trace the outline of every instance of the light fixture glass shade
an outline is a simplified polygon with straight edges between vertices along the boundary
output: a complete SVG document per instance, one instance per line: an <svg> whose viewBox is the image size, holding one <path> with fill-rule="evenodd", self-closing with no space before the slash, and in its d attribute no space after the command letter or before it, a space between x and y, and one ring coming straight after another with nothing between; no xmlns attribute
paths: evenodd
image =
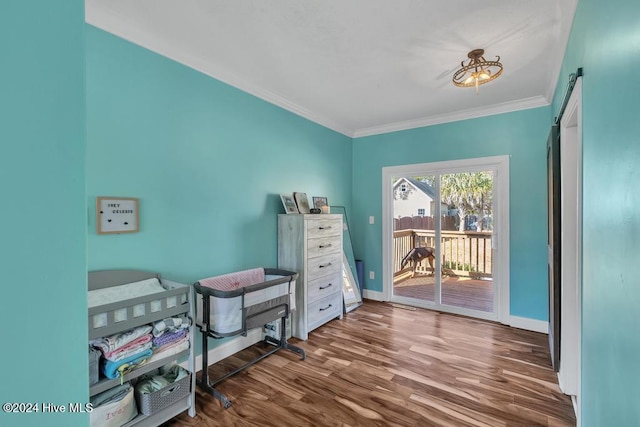
<svg viewBox="0 0 640 427"><path fill-rule="evenodd" d="M453 85L460 87L476 87L476 92L479 85L487 83L495 79L501 75L503 70L503 65L499 62L501 57L497 56L497 61L486 61L483 55L485 50L481 49L475 49L468 53L469 60L466 65L463 60L461 63L461 68L454 73L453 80Z"/></svg>

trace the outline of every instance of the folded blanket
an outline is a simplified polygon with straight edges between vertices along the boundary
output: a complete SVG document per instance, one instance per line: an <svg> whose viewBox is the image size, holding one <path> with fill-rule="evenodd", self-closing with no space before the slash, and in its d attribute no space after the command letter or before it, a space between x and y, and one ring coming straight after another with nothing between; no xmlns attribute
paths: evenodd
<svg viewBox="0 0 640 427"><path fill-rule="evenodd" d="M187 329L182 329L175 332L166 332L160 336L153 338L153 347L159 347L166 344L176 341L183 337L187 335Z"/></svg>
<svg viewBox="0 0 640 427"><path fill-rule="evenodd" d="M96 339L89 342L90 345L99 349L105 354L112 352L118 349L136 339L151 332L153 328L149 325L144 325L128 331L107 337Z"/></svg>
<svg viewBox="0 0 640 427"><path fill-rule="evenodd" d="M131 388L131 384L128 382L121 385L114 387L96 395L91 397L90 401L94 408L98 407L105 404L118 402L124 398L127 394Z"/></svg>
<svg viewBox="0 0 640 427"><path fill-rule="evenodd" d="M169 344L157 349L154 349L154 353L152 357L147 360L147 363L151 363L179 353L190 348L190 343L188 337L184 337L184 338L177 342Z"/></svg>
<svg viewBox="0 0 640 427"><path fill-rule="evenodd" d="M175 341L173 341L162 346L153 349L154 355L167 350L168 349L178 346L182 343L189 340L189 337L185 336Z"/></svg>
<svg viewBox="0 0 640 427"><path fill-rule="evenodd" d="M211 288L224 291L234 290L240 288L251 285L264 282L265 280L264 268L257 268L248 270L217 276L199 280L200 285Z"/></svg>
<svg viewBox="0 0 640 427"><path fill-rule="evenodd" d="M152 348L151 333L137 339L113 352L108 353L104 355L105 358L112 361L119 361L136 354L146 350Z"/></svg>
<svg viewBox="0 0 640 427"><path fill-rule="evenodd" d="M115 362L105 359L103 359L101 367L105 377L112 379L117 378L133 369L144 362L148 358L154 353L149 349L139 353L128 357L120 361Z"/></svg>
<svg viewBox="0 0 640 427"><path fill-rule="evenodd" d="M187 318L176 317L164 319L158 322L154 323L153 328L153 333L154 337L158 337L162 335L166 332L176 332L181 329L187 329L190 325L190 320Z"/></svg>

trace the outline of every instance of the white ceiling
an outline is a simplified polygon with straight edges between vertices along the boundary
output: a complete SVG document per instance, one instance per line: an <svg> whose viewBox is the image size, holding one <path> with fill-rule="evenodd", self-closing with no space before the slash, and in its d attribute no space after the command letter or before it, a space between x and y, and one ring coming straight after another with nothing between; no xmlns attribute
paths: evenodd
<svg viewBox="0 0 640 427"><path fill-rule="evenodd" d="M86 0L86 22L172 59L348 136L363 136L546 105L552 98L578 0L227 0ZM503 76L481 87L478 95L473 88L457 88L451 82L451 77L469 51L483 47L487 61L499 55L504 66Z"/></svg>

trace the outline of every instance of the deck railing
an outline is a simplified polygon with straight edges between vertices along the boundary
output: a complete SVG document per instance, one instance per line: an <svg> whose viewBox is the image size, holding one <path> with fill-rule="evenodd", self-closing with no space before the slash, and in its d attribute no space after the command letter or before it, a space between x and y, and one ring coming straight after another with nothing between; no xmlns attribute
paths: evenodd
<svg viewBox="0 0 640 427"><path fill-rule="evenodd" d="M491 244L492 232L485 232L467 231L463 232L455 231L441 231L441 250L443 262L443 273L448 275L457 276L480 277L492 277L492 249ZM435 247L435 232L431 230L403 230L394 232L394 277L411 270L411 266L407 265L404 270L400 268L402 260L411 249L417 247ZM428 262L424 261L418 267L416 271L423 272L432 272Z"/></svg>

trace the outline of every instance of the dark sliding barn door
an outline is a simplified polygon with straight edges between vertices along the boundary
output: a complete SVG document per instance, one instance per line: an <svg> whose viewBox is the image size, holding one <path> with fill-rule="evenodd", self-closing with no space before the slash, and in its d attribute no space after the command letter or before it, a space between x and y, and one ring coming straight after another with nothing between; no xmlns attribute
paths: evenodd
<svg viewBox="0 0 640 427"><path fill-rule="evenodd" d="M547 143L547 169L548 191L548 272L549 294L549 341L552 363L554 371L559 371L560 349L560 299L561 295L560 280L561 257L560 246L561 217L560 206L560 152L559 125L553 125Z"/></svg>

